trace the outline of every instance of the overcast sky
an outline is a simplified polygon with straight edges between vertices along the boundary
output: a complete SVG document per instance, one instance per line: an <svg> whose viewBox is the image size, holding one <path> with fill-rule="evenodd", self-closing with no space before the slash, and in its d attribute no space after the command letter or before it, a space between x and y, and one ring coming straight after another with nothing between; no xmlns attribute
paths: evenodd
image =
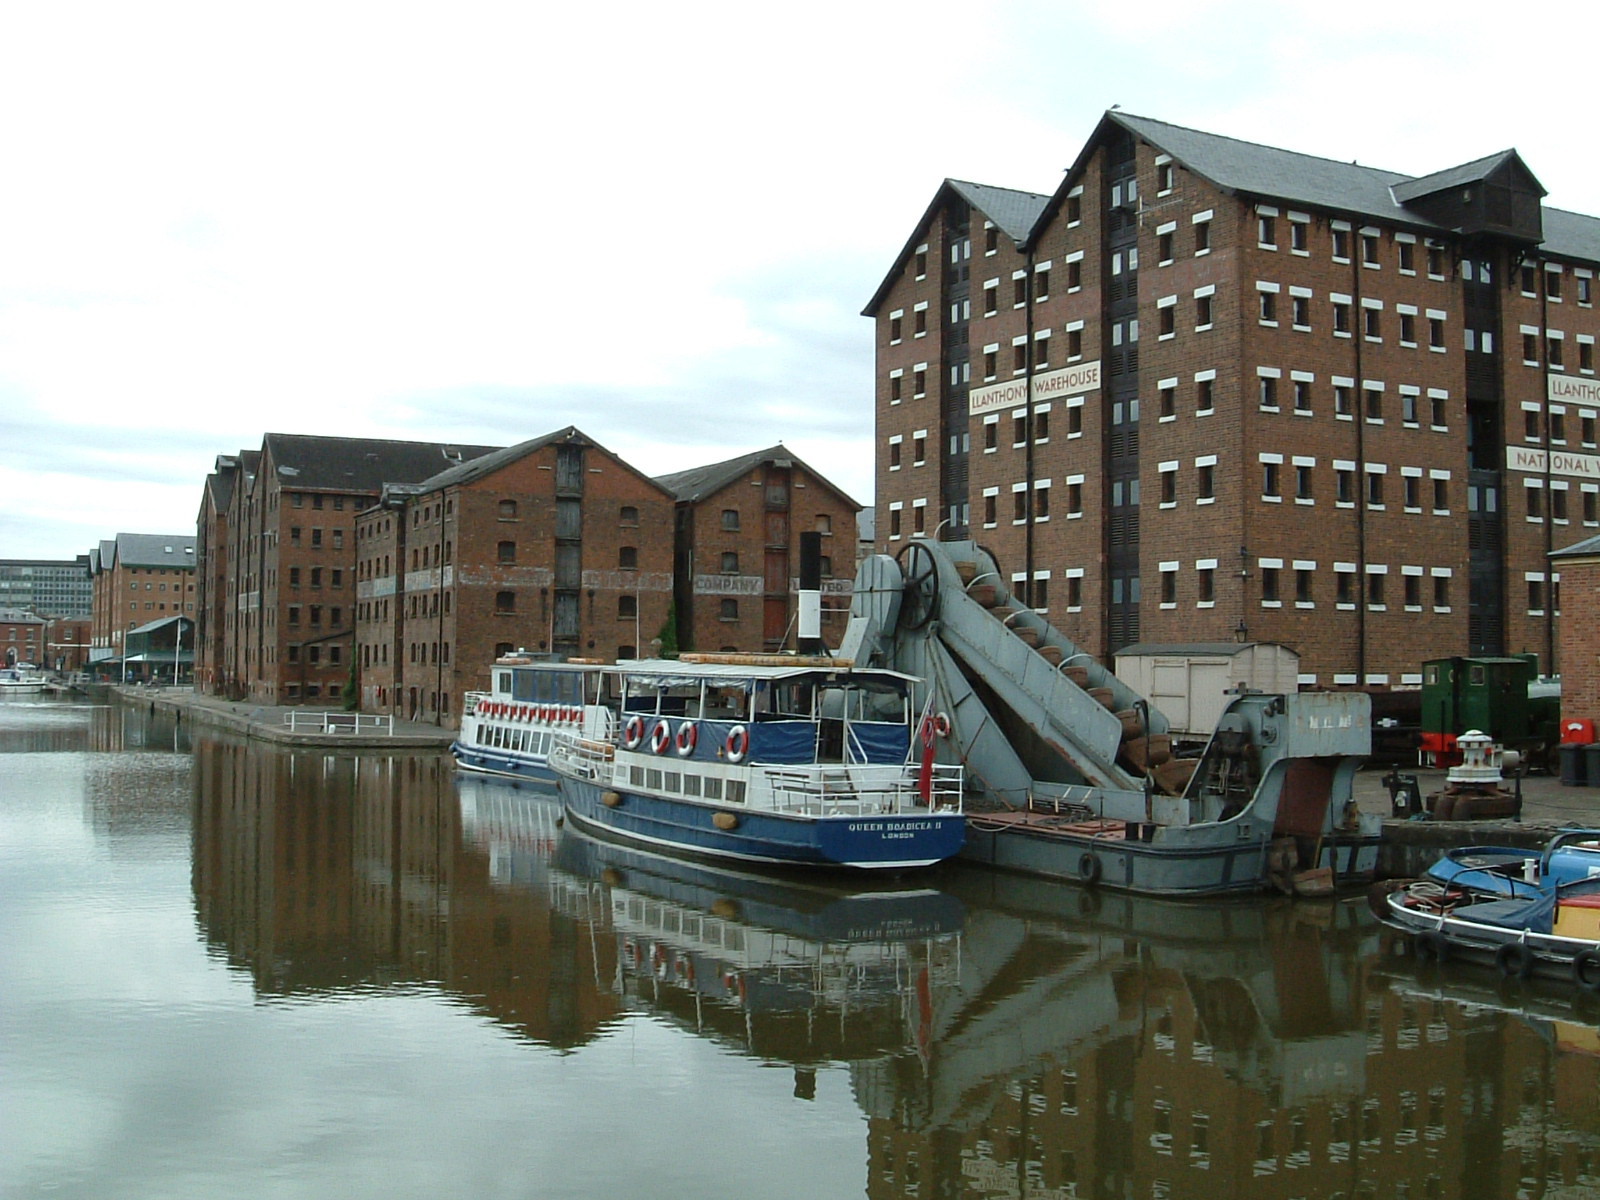
<svg viewBox="0 0 1600 1200"><path fill-rule="evenodd" d="M783 442L865 504L872 499L872 327L860 313L944 177L1049 193L1107 107L1314 154L1418 175L1515 146L1560 207L1600 215L1600 158L1592 150L1594 5L1541 3L1353 9L1154 0L1138 5L1058 3L867 3L491 4L37 4L8 0L0 17L0 557L72 557L117 532L190 532L215 455L259 446L265 431L504 445L574 424L649 474L662 474Z"/></svg>

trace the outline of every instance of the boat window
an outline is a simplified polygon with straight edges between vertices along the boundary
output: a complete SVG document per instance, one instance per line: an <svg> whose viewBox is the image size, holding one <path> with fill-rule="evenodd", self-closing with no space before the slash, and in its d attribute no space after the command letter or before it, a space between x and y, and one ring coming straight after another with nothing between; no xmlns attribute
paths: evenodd
<svg viewBox="0 0 1600 1200"><path fill-rule="evenodd" d="M512 673L508 671L496 672L496 682L495 687L496 691L502 694L510 694Z"/></svg>
<svg viewBox="0 0 1600 1200"><path fill-rule="evenodd" d="M717 686L708 688L705 693L702 711L703 716L710 719L731 720L745 720L748 715L747 693L744 688L736 686Z"/></svg>
<svg viewBox="0 0 1600 1200"><path fill-rule="evenodd" d="M810 719L813 715L817 689L813 679L804 678L797 680L786 680L772 686L767 693L768 702L767 709L775 718ZM757 712L763 711L758 704Z"/></svg>
<svg viewBox="0 0 1600 1200"><path fill-rule="evenodd" d="M723 780L717 777L705 777L704 782L704 795L706 799L721 799Z"/></svg>

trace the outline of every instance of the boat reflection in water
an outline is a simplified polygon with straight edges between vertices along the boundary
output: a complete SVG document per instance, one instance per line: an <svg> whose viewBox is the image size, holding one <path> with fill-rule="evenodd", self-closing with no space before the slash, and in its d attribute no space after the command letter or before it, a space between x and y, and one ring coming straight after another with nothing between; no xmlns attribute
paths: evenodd
<svg viewBox="0 0 1600 1200"><path fill-rule="evenodd" d="M516 789L463 777L460 781L464 829L488 851L496 881L544 884L552 911L588 925L610 944L593 959L614 964L610 975L595 982L630 1007L639 1005L749 1054L795 1066L797 1095L810 1092L817 1065L927 1051L937 995L954 989L965 911L958 900L934 887L790 877L727 870L592 839L570 828L557 830L558 802L538 789Z"/></svg>

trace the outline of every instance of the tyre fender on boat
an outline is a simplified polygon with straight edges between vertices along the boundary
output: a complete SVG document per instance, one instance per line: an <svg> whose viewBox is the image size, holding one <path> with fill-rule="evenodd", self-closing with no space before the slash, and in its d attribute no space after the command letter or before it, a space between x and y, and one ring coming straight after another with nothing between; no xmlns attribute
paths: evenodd
<svg viewBox="0 0 1600 1200"><path fill-rule="evenodd" d="M1501 945L1495 952L1495 965L1503 978L1527 979L1532 973L1535 961L1534 952L1527 946L1519 941Z"/></svg>
<svg viewBox="0 0 1600 1200"><path fill-rule="evenodd" d="M1101 864L1099 858L1091 852L1086 851L1080 857L1077 868L1080 881L1088 885L1093 885L1099 881L1101 874Z"/></svg>
<svg viewBox="0 0 1600 1200"><path fill-rule="evenodd" d="M1600 993L1600 951L1592 949L1582 949L1572 959L1572 974L1575 984L1589 991Z"/></svg>

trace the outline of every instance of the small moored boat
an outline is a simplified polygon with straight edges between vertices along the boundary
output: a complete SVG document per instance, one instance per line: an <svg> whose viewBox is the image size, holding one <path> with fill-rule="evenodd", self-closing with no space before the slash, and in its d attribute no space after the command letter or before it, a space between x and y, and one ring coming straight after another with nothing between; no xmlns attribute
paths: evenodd
<svg viewBox="0 0 1600 1200"><path fill-rule="evenodd" d="M45 676L39 672L11 667L0 668L0 695L26 695L41 694L44 690L47 681Z"/></svg>
<svg viewBox="0 0 1600 1200"><path fill-rule="evenodd" d="M549 756L569 819L594 833L714 858L784 866L902 869L931 865L957 853L964 838L961 767L933 763L933 719L911 708L911 678L891 670L855 670L849 662L825 657L686 655L682 661L638 660L614 668L621 699L618 728L609 736L559 738Z"/></svg>
<svg viewBox="0 0 1600 1200"><path fill-rule="evenodd" d="M1419 880L1396 881L1374 887L1371 906L1385 924L1406 934L1418 956L1440 959L1454 958L1491 963L1506 977L1522 978L1537 975L1568 979L1587 990L1600 993L1600 829L1565 829L1555 834L1542 850L1483 845L1449 851Z"/></svg>
<svg viewBox="0 0 1600 1200"><path fill-rule="evenodd" d="M601 694L607 678L601 664L570 661L541 661L522 654L498 658L491 671L491 691L466 694L459 735L450 747L458 765L465 770L525 780L554 782L547 762L551 746L557 737L607 738L617 726L615 712Z"/></svg>

